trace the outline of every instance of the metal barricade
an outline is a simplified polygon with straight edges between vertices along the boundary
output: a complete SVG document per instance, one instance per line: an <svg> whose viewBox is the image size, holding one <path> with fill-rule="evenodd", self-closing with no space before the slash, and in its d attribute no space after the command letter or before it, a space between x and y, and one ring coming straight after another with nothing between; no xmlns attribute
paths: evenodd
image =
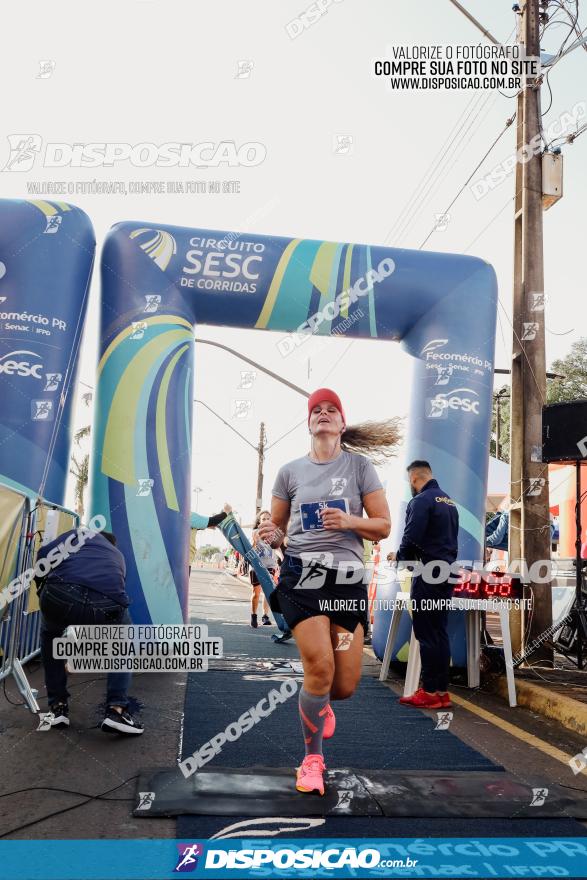
<svg viewBox="0 0 587 880"><path fill-rule="evenodd" d="M30 502L28 496L0 483L0 590L1 594L0 607L0 680L10 674L12 663L14 636L20 612L20 597L13 598L14 592L9 589L14 580L22 572L25 557L27 528L30 511Z"/></svg>
<svg viewBox="0 0 587 880"><path fill-rule="evenodd" d="M72 511L39 498L32 504L30 498L0 483L0 512L5 508L12 511L12 519L3 518L0 534L0 587L6 601L0 608L0 648L2 652L2 664L0 668L0 679L12 676L27 705L33 713L39 711L36 695L29 685L23 666L40 652L41 617L36 589L31 587L32 579L18 583L14 581L34 568L38 551L42 544L47 544L61 534L79 525L79 516ZM8 594L5 590L11 583L13 587Z"/></svg>

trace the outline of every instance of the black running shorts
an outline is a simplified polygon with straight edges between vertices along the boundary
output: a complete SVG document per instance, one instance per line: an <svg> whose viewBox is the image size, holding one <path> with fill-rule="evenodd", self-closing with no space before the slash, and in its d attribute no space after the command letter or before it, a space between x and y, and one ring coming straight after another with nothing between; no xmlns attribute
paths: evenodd
<svg viewBox="0 0 587 880"><path fill-rule="evenodd" d="M252 566L251 566L249 574L250 582L252 587L260 586L260 582L256 573ZM268 569L270 575L271 575L272 579L274 574L274 569Z"/></svg>
<svg viewBox="0 0 587 880"><path fill-rule="evenodd" d="M320 566L315 567L316 577L307 578L308 568L304 569L302 559L286 554L281 566L278 584L270 599L271 609L282 613L289 627L293 630L297 624L306 619L316 616L327 616L332 622L353 633L359 623L363 626L363 631L367 632L368 612L368 592L365 583L343 584L336 584L337 571ZM308 586L313 582L320 586Z"/></svg>

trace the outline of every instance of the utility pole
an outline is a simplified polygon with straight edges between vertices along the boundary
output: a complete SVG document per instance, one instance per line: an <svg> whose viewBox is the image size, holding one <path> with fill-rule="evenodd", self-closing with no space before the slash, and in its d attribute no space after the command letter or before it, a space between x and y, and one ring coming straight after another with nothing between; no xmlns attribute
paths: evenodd
<svg viewBox="0 0 587 880"><path fill-rule="evenodd" d="M262 506L263 482L263 471L264 453L266 440L265 425L262 421L260 427L259 444L257 448L258 452L258 473L257 484L256 507L256 516L260 513Z"/></svg>
<svg viewBox="0 0 587 880"><path fill-rule="evenodd" d="M539 152L522 163L516 163L515 203L512 378L511 389L511 500L509 536L509 560L524 560L529 569L537 560L551 560L549 517L548 467L541 463L542 425L542 406L546 398L546 376L544 308L542 169L542 156ZM551 584L531 584L534 597L534 610L530 632L524 633L523 615L512 611L510 624L514 651L521 649L525 636L527 644L552 625ZM533 138L540 135L540 83L535 77L526 77L523 88L517 98L517 151L534 142ZM525 0L519 18L518 40L524 45L526 57L540 57L539 34L540 13L538 0ZM552 659L552 651L543 645L533 656L537 659Z"/></svg>

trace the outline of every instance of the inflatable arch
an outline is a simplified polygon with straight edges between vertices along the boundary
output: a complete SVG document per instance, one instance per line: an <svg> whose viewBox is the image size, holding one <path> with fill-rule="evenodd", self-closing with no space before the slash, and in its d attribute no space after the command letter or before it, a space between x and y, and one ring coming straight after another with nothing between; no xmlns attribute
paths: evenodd
<svg viewBox="0 0 587 880"><path fill-rule="evenodd" d="M78 353L85 316L95 248L94 232L88 217L77 208L64 202L0 200L0 481L32 497L40 495L57 504L63 504L69 465L73 395L69 393L75 385Z"/></svg>
<svg viewBox="0 0 587 880"><path fill-rule="evenodd" d="M112 227L102 255L102 304L92 483L92 512L105 514L127 558L127 588L132 597L134 622L180 622L187 613L193 378L194 327L197 323L276 331L276 346L283 352L296 345L298 331L400 341L414 359L413 399L405 456L430 460L442 486L457 500L460 514L459 552L462 559L478 559L483 534L492 395L497 289L493 267L474 257L394 249L383 247L124 222ZM382 381L382 397L393 415L394 375Z"/></svg>

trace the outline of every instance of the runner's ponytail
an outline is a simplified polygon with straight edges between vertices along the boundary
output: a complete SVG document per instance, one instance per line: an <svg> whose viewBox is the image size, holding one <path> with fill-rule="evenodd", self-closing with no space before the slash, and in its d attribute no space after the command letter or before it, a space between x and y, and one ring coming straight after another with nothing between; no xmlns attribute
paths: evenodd
<svg viewBox="0 0 587 880"><path fill-rule="evenodd" d="M374 464L382 464L388 459L395 456L402 439L401 425L402 420L400 416L380 421L369 421L347 427L341 435L341 448L348 452L364 454L371 459Z"/></svg>

